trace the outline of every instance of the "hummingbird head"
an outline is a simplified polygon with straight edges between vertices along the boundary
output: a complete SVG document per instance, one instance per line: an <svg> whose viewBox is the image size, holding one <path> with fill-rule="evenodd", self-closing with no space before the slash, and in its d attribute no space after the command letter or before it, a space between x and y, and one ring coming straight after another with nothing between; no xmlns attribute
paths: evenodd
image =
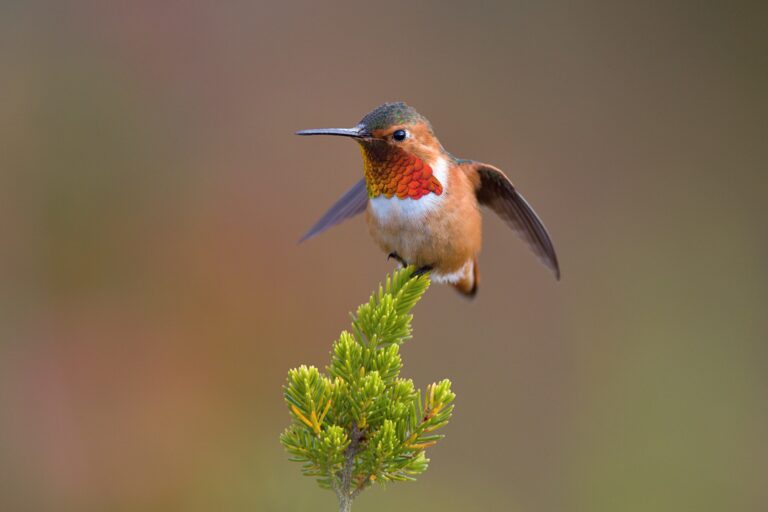
<svg viewBox="0 0 768 512"><path fill-rule="evenodd" d="M329 135L352 137L360 144L364 162L365 174L369 195L417 199L429 193L442 194L442 184L432 173L432 166L446 152L436 137L428 120L411 107L402 102L383 104L365 115L354 128L313 129L298 131L297 135Z"/></svg>

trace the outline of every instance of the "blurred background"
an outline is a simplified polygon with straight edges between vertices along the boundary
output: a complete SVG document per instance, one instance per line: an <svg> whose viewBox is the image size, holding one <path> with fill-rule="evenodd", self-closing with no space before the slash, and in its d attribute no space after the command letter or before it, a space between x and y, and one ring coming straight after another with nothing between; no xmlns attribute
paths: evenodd
<svg viewBox="0 0 768 512"><path fill-rule="evenodd" d="M392 267L371 241L360 217L300 246L297 238L362 174L359 151L348 139L294 137L295 129L351 125L383 101L405 100L431 119L444 146L457 155L493 163L507 172L545 220L558 250L564 278L558 283L497 218L487 214L480 294L470 303L447 287L434 286L416 310L414 339L404 346L404 375L422 386L444 377L452 378L458 396L455 418L431 454L432 468L416 482L368 490L357 501L355 510L671 511L768 509L768 285L765 187L768 158L768 11L761 2L433 2L26 2L10 0L0 4L0 506L7 511L334 511L335 497L301 474L279 445L278 436L290 420L280 390L288 369L303 363L325 366L331 343L349 323L348 315Z"/></svg>

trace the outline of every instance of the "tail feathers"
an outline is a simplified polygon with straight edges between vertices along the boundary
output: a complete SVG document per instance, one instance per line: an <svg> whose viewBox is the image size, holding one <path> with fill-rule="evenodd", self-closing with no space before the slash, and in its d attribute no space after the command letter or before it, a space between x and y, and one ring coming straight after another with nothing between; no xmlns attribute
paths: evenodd
<svg viewBox="0 0 768 512"><path fill-rule="evenodd" d="M453 284L453 287L460 293L468 298L473 298L477 293L479 281L479 271L476 257L473 261L471 266L463 277L457 282Z"/></svg>

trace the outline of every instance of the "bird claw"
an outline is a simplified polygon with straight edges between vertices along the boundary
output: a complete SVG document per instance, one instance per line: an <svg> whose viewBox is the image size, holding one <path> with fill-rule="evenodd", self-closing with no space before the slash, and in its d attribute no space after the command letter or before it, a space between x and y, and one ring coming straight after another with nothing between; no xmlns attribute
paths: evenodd
<svg viewBox="0 0 768 512"><path fill-rule="evenodd" d="M433 269L433 267L429 265L425 265L417 269L412 273L412 277L418 277L427 273L431 272Z"/></svg>
<svg viewBox="0 0 768 512"><path fill-rule="evenodd" d="M407 262L401 258L397 252L393 252L389 254L388 253L387 260L392 259L394 259L404 268L408 266Z"/></svg>
<svg viewBox="0 0 768 512"><path fill-rule="evenodd" d="M425 265L413 271L411 277L416 278L429 272L433 270L433 267L430 265ZM393 252L387 255L387 260L394 259L404 268L408 267L408 263L396 252Z"/></svg>

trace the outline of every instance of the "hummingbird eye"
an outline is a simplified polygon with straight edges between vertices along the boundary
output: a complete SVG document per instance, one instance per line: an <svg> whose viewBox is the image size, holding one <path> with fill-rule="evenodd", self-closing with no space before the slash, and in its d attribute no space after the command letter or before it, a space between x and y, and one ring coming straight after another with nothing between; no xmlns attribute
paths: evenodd
<svg viewBox="0 0 768 512"><path fill-rule="evenodd" d="M393 132L392 136L395 141L402 141L408 136L407 131L403 129L400 129Z"/></svg>

